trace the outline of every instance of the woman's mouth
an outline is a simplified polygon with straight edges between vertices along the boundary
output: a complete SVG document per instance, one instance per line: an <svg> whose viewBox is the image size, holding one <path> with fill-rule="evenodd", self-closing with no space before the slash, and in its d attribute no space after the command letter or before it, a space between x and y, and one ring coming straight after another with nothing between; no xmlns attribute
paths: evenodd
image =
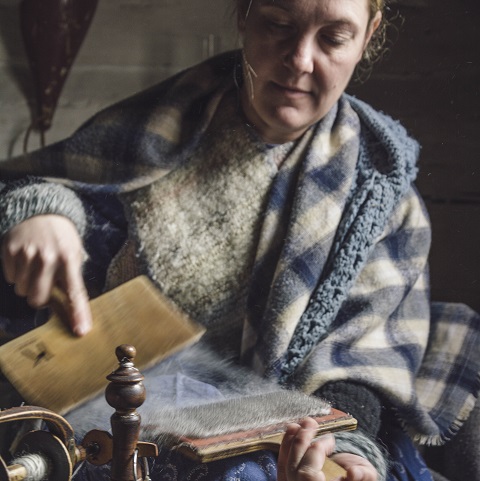
<svg viewBox="0 0 480 481"><path fill-rule="evenodd" d="M311 95L311 91L295 86L286 85L275 83L277 82L272 82L275 90L279 92L286 97L291 98L300 98Z"/></svg>

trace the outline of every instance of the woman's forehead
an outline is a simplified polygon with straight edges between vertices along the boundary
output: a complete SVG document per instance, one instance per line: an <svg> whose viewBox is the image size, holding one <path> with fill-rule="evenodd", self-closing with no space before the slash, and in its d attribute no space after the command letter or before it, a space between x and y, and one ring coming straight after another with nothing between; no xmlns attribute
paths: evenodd
<svg viewBox="0 0 480 481"><path fill-rule="evenodd" d="M368 4L369 0L250 0L250 6L256 3L260 5L276 6L288 10L307 9L330 10L334 9L336 7L343 9L368 8Z"/></svg>
<svg viewBox="0 0 480 481"><path fill-rule="evenodd" d="M341 4L350 5L356 4L364 6L368 5L369 0L245 0L245 3L249 4L258 3L258 4L279 6L285 8L295 8L309 5L310 6L314 7L316 6L322 8L329 5Z"/></svg>
<svg viewBox="0 0 480 481"><path fill-rule="evenodd" d="M368 12L368 0L251 0L259 6L268 6L277 7L288 12L316 16L322 19L326 18L335 21L341 20L346 22L356 19L358 15L362 15Z"/></svg>

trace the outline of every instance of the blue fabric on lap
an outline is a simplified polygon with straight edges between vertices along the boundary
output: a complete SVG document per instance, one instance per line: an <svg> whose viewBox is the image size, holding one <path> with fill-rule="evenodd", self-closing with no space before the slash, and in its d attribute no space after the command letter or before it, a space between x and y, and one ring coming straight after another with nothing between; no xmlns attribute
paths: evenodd
<svg viewBox="0 0 480 481"><path fill-rule="evenodd" d="M387 481L434 481L420 453L406 434L398 426L389 431L388 439L383 439L391 458L391 463L389 472L387 477Z"/></svg>
<svg viewBox="0 0 480 481"><path fill-rule="evenodd" d="M269 451L261 451L223 460L202 464L189 459L178 453L164 450L153 461L149 460L149 470L152 481L272 481L276 481L277 475L276 454ZM101 466L94 466L85 462L75 474L73 481L110 481L110 470L109 465Z"/></svg>

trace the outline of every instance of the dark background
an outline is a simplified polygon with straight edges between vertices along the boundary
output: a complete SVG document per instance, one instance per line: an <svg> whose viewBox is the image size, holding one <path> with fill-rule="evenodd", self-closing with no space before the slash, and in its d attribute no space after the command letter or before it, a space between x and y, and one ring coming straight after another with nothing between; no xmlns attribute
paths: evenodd
<svg viewBox="0 0 480 481"><path fill-rule="evenodd" d="M353 84L349 91L401 121L422 146L417 185L424 198L432 221L433 239L430 259L433 300L463 302L480 311L480 68L480 2L476 0L429 0L422 6L413 7L399 6L390 9L389 16L393 17L389 31L390 42L384 58L375 65L370 78L361 85Z"/></svg>

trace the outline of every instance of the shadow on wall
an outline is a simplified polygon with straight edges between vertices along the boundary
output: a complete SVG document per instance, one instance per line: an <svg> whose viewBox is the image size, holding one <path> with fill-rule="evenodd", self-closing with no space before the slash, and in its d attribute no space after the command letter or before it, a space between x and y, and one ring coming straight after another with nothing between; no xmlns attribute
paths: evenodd
<svg viewBox="0 0 480 481"><path fill-rule="evenodd" d="M19 1L8 5L0 5L0 41L3 47L3 59L4 68L3 72L7 77L6 81L14 83L23 96L31 112L34 107L34 87L22 36L20 26ZM14 147L18 142L19 138L25 134L25 126L23 123L15 129L15 135L8 142L8 156L10 156Z"/></svg>
<svg viewBox="0 0 480 481"><path fill-rule="evenodd" d="M480 39L480 2L476 0L431 0L415 6L402 3L398 10L404 20L386 57L374 67L371 78L364 84L351 86L350 91L403 123L409 131L422 144L417 185L425 201L431 217L433 237L430 261L433 299L466 303L480 312L480 165L479 161L480 143ZM395 13L393 6L390 13Z"/></svg>
<svg viewBox="0 0 480 481"><path fill-rule="evenodd" d="M5 61L7 68L7 72L23 94L28 99L32 98L33 92L33 85L20 27L20 15L19 6L20 2L15 6L0 6L0 40L4 47L6 56Z"/></svg>

